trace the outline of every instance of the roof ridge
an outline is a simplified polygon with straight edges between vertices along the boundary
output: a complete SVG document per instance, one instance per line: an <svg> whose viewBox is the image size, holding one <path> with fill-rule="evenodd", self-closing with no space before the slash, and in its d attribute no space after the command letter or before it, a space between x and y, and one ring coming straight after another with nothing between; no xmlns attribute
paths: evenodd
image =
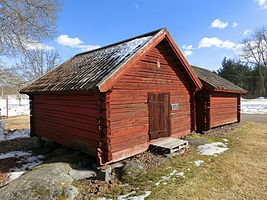
<svg viewBox="0 0 267 200"><path fill-rule="evenodd" d="M95 49L79 53L74 56L72 57L74 57L90 53L96 51L110 47L124 43L135 39L151 35L155 36L153 35L155 35L159 32L164 29L166 30L165 26L164 28L159 29L152 31L151 31L147 33L143 34L130 38L116 42L102 47Z"/></svg>

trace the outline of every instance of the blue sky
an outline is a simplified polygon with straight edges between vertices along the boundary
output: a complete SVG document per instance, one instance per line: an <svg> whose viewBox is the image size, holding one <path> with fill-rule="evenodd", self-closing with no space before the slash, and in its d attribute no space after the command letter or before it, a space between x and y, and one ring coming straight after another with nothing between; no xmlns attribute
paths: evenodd
<svg viewBox="0 0 267 200"><path fill-rule="evenodd" d="M244 37L249 35L254 29L267 25L267 0L161 0L117 0L109 1L100 0L96 1L78 0L73 1L67 0L61 0L62 7L58 17L58 24L56 37L51 41L46 42L44 47L57 50L61 55L63 61L80 52L101 46L103 46L160 28L166 27L174 39L179 48L183 52L190 64L201 66L211 70L216 70L221 67L221 63L224 57L237 57L241 42Z"/></svg>

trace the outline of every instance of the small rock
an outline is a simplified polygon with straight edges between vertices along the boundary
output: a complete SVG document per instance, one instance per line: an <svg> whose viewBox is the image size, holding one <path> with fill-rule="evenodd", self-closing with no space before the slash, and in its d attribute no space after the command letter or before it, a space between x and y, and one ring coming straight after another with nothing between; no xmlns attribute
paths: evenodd
<svg viewBox="0 0 267 200"><path fill-rule="evenodd" d="M137 160L132 160L126 163L124 167L123 166L123 171L132 171L137 172L144 169L144 167L143 163L139 160L135 159Z"/></svg>
<svg viewBox="0 0 267 200"><path fill-rule="evenodd" d="M73 200L77 194L77 189L72 186L73 178L69 174L70 169L71 169L69 165L65 163L52 163L50 164L44 164L34 168L30 171L27 172L17 179L10 182L5 186L0 189L0 199L7 199L5 200L12 199L26 200L45 199L43 200L64 199Z"/></svg>
<svg viewBox="0 0 267 200"><path fill-rule="evenodd" d="M71 169L69 173L71 177L75 180L79 180L92 177L96 177L96 172L92 170L80 169L82 170L76 169Z"/></svg>
<svg viewBox="0 0 267 200"><path fill-rule="evenodd" d="M111 174L112 170L110 166L108 165L107 165L103 167L100 167L98 172L97 175L97 179L103 180L106 181L111 181L112 177L111 179Z"/></svg>
<svg viewBox="0 0 267 200"><path fill-rule="evenodd" d="M68 185L64 187L63 188L63 193L62 191L64 198L65 196L65 200L74 200L75 198L78 194L79 193L77 188L72 185Z"/></svg>

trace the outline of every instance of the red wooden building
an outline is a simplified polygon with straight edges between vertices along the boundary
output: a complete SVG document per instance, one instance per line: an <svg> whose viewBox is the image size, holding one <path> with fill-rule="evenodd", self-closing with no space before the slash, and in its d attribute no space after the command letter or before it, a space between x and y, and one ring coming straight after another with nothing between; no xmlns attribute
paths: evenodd
<svg viewBox="0 0 267 200"><path fill-rule="evenodd" d="M20 91L29 95L31 100L31 136L40 136L86 152L97 157L99 164L114 162L147 150L151 141L165 137L175 137L179 138L188 134L195 129L195 92L202 87L201 83L165 28L104 47L77 55Z"/></svg>
<svg viewBox="0 0 267 200"><path fill-rule="evenodd" d="M240 122L240 95L248 92L225 79L208 70L199 67L191 66L193 70L198 77L201 81L203 85L202 89L196 92L196 125L197 131L206 131L212 128L219 126L236 122Z"/></svg>

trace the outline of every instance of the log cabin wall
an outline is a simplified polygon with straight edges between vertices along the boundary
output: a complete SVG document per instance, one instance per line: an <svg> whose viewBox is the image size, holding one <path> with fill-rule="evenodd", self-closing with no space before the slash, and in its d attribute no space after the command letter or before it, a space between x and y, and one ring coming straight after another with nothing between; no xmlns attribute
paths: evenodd
<svg viewBox="0 0 267 200"><path fill-rule="evenodd" d="M239 114L239 106L238 104L240 96L239 94L229 93L217 92L213 92L215 93L211 93L210 102L210 128L211 128L226 124L237 122L240 120L238 116Z"/></svg>
<svg viewBox="0 0 267 200"><path fill-rule="evenodd" d="M90 95L86 96L82 95L31 95L31 124L35 126L31 126L31 136L39 136L63 144L63 145L78 149L95 156L98 148L102 148L106 152L106 148L98 146L103 139L105 133L103 133L101 139L101 126L105 123L104 114L101 113L102 107L101 103L102 99L101 95Z"/></svg>
<svg viewBox="0 0 267 200"><path fill-rule="evenodd" d="M120 78L113 86L112 92L108 95L107 102L109 106L109 119L108 121L110 128L111 135L109 137L112 155L112 160L114 161L145 151L149 144L149 125L148 102L148 93L170 93L170 104L178 104L178 110L171 110L171 114L170 137L181 137L190 133L191 123L190 90L195 91L195 87L185 72L178 59L172 55L171 47L163 40L137 63L124 73Z"/></svg>

